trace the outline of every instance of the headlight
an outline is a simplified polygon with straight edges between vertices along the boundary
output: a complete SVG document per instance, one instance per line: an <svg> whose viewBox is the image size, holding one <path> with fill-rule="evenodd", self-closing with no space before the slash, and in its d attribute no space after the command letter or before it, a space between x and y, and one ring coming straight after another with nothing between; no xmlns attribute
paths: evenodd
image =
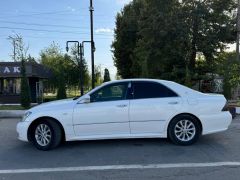
<svg viewBox="0 0 240 180"><path fill-rule="evenodd" d="M27 111L26 111L21 121L25 121L27 117L29 117L32 113L33 112Z"/></svg>

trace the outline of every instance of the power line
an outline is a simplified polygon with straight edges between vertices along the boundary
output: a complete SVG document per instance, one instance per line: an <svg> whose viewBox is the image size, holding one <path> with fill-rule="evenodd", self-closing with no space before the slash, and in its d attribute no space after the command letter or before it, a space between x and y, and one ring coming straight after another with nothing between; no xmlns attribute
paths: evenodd
<svg viewBox="0 0 240 180"><path fill-rule="evenodd" d="M18 22L8 21L4 21L0 20L1 23L13 24L28 25L33 26L37 26L52 27L59 27L63 28L61 27L69 28L80 29L80 28L82 29L83 27L71 26L62 25L58 24L59 25L53 24L44 24L32 23ZM88 27L84 27L84 28L88 29L86 28Z"/></svg>
<svg viewBox="0 0 240 180"><path fill-rule="evenodd" d="M70 31L62 31L54 30L38 29L26 28L10 27L0 27L0 29L4 29L17 30L33 31L38 32L44 32L57 33L72 34L84 34L89 35L89 33L80 32ZM98 35L109 36L108 34L102 34L98 33Z"/></svg>
<svg viewBox="0 0 240 180"><path fill-rule="evenodd" d="M17 30L15 29L20 30L32 31L45 32L49 32L62 33L77 34L83 34L85 33L81 33L70 31L58 31L52 30L40 29L42 30L38 29L26 28L10 27L0 27L0 29L4 29Z"/></svg>
<svg viewBox="0 0 240 180"><path fill-rule="evenodd" d="M60 21L63 22L61 21L74 22L79 22L79 19L74 19L70 18L72 19L68 18L57 18L47 17L48 20L56 21ZM29 16L25 18L28 18L36 20L37 19L44 20L44 17L37 17L36 17ZM7 18L4 18L0 17L0 19L4 20Z"/></svg>
<svg viewBox="0 0 240 180"><path fill-rule="evenodd" d="M0 19L5 20L11 18L9 19L14 18L19 18L19 17L21 18L22 16L26 16L26 18L37 19L43 19L47 17L40 17L35 15L45 15L54 14L59 15L60 12L56 13L58 12L49 12L47 13L43 13L27 14L23 15L9 16L0 16ZM69 18L60 18L62 17L58 18L59 17L55 18L51 16L49 17L48 15L48 20L61 21L66 21L79 22L79 20L84 18L84 19L89 15L78 14L78 18L77 19ZM99 21L96 21L100 23L103 22L113 22L109 20L107 20L104 18ZM64 17L71 15L77 16L76 15L76 14L64 14ZM109 19L109 16L105 15L96 15L102 17L108 17ZM72 12L66 11L70 13ZM63 12L65 12L64 10Z"/></svg>
<svg viewBox="0 0 240 180"><path fill-rule="evenodd" d="M34 12L27 14L23 14L11 15L1 14L0 12L0 18L10 18L19 17L23 17L28 16L26 17L32 16L47 15L65 15L63 16L69 15L76 16L77 13L79 17L80 16L81 16L85 17L89 15L87 14L78 14L82 11L77 10L73 11L69 10L65 10L63 11L58 11L42 12ZM110 17L104 14L96 14L97 16L106 17ZM87 11L87 8L83 8L86 9ZM1 16L2 15L4 16Z"/></svg>
<svg viewBox="0 0 240 180"><path fill-rule="evenodd" d="M13 15L7 16L9 15L1 16L0 15L1 19L3 16L4 18L6 17L10 18L9 17L11 18L12 17L18 17L31 16L46 15L52 15L50 14L54 15L68 12L68 13L72 11L66 10L64 11L59 11L45 12L36 13L28 14L23 14Z"/></svg>
<svg viewBox="0 0 240 180"><path fill-rule="evenodd" d="M55 36L32 36L26 35L28 36L23 36L24 38L28 38L32 39L30 38L37 39L73 39L76 37L64 37L60 36L62 37L57 36L53 37ZM100 37L103 35L100 35L94 39L104 39L108 40L107 39L111 40L112 38L111 36L107 37ZM0 37L5 38L6 38L10 35L0 35Z"/></svg>
<svg viewBox="0 0 240 180"><path fill-rule="evenodd" d="M84 18L84 21L86 17L79 17L78 19L68 18L62 18L46 17L36 17L28 16L25 18L35 19L39 19L44 20L44 18L48 18L46 19L54 21L59 21L63 22L61 21L72 22L78 22L78 24L80 20ZM97 20L97 23L109 23L107 22L111 23L114 23L114 21L106 20ZM0 17L0 19L4 20L8 17Z"/></svg>
<svg viewBox="0 0 240 180"><path fill-rule="evenodd" d="M63 22L63 21L68 23L71 22L75 23L78 22L78 23L81 22L82 24L86 24L86 17L80 17L75 15L74 17L79 17L77 18L73 18L69 17L68 19L68 17L64 18L46 17L33 17L29 16L25 18L24 19L28 21L35 21L40 20L45 21L46 18L49 21L54 21L54 23L57 21L61 21L62 24ZM110 23L115 24L115 18L111 19L101 18L103 19L98 19L95 21L99 24L106 23ZM15 18L13 19L10 18L10 19L2 17L0 17L1 22L6 20L10 22L15 22L19 20Z"/></svg>
<svg viewBox="0 0 240 180"><path fill-rule="evenodd" d="M10 10L6 11L1 11L0 14L4 14L15 13L32 13L30 14L35 13L43 13L41 14L48 13L54 13L66 11L70 11L70 9L71 11L71 7L68 8L64 10L60 9L53 11L21 11L23 10L17 11L19 10L15 11L8 11ZM76 8L78 9L72 8L72 9L75 9L75 11L83 10L87 10L89 9L85 7L83 8Z"/></svg>

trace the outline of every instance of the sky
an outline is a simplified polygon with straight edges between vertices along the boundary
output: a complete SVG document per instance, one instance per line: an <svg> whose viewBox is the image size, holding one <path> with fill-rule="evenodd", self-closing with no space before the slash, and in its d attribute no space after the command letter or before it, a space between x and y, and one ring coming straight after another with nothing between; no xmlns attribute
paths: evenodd
<svg viewBox="0 0 240 180"><path fill-rule="evenodd" d="M22 35L25 43L29 45L29 49L28 53L32 56L38 59L40 51L49 46L53 41L59 44L63 52L65 53L65 45L67 40L76 40L81 41L86 40L90 40L90 28L89 5L89 0L43 0L39 1L33 0L2 0L0 3L0 61L12 61L11 57L12 49L11 44L7 37L16 33ZM113 40L113 33L115 26L115 15L131 0L93 0L94 8L94 38L96 47L95 58L95 64L100 65L101 69L108 68L110 72L111 77L114 78L116 74L116 68L114 67L111 49L111 44ZM86 44L85 49L85 57L88 63L90 69L91 62L90 49L90 45Z"/></svg>

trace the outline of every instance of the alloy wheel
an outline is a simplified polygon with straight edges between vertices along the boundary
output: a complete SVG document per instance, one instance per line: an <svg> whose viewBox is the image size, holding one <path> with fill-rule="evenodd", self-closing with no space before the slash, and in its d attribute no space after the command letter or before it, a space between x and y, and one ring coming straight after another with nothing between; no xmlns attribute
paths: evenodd
<svg viewBox="0 0 240 180"><path fill-rule="evenodd" d="M35 134L35 138L37 143L41 146L45 146L49 145L50 141L51 143L52 135L51 130L49 126L45 124L40 124L36 127Z"/></svg>
<svg viewBox="0 0 240 180"><path fill-rule="evenodd" d="M193 122L189 120L180 120L175 126L174 130L175 136L176 136L178 140L186 142L189 141L191 141L194 137L196 133L196 128Z"/></svg>

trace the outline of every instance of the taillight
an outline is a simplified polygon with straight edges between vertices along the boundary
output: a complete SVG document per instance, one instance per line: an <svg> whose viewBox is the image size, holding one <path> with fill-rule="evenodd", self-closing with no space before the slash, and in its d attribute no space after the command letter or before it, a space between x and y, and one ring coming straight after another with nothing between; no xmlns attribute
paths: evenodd
<svg viewBox="0 0 240 180"><path fill-rule="evenodd" d="M222 110L223 111L229 111L229 107L227 103L226 103Z"/></svg>

